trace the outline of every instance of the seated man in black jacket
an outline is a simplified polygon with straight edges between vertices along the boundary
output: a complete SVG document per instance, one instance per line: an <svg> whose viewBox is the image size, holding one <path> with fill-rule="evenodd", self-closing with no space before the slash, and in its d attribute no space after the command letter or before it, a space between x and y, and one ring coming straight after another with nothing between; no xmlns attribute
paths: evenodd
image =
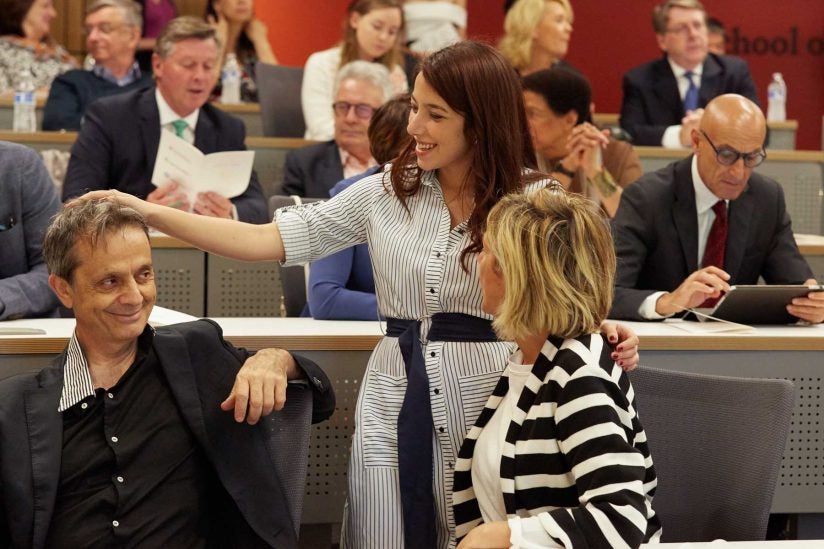
<svg viewBox="0 0 824 549"><path fill-rule="evenodd" d="M155 328L146 324L156 296L148 231L142 216L133 210L108 202L88 202L65 209L50 226L43 246L53 291L76 316L76 329L64 353L40 373L20 375L0 382L0 545L4 547L80 547L125 545L151 547L297 547L296 535L279 476L267 445L267 425L257 422L261 415L284 407L287 379L307 378L313 395L313 421L329 418L336 404L329 380L316 364L280 349L264 349L253 355L224 341L219 325L207 320Z"/></svg>
<svg viewBox="0 0 824 549"><path fill-rule="evenodd" d="M293 150L287 154L284 167L283 194L326 199L332 187L339 181L361 173L378 164L371 154L367 131L374 111L391 98L394 93L388 70L380 64L363 61L352 61L339 70L336 80L334 103L328 107L334 110L334 139L329 141Z"/></svg>

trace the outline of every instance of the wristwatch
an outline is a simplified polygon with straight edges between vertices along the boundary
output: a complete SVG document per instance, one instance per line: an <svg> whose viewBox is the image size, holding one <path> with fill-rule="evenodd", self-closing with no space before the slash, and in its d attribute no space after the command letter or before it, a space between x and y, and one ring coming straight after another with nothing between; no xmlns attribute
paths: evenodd
<svg viewBox="0 0 824 549"><path fill-rule="evenodd" d="M566 176L570 178L574 178L576 174L574 171L569 170L563 165L562 161L557 161L553 168L552 172L561 174Z"/></svg>

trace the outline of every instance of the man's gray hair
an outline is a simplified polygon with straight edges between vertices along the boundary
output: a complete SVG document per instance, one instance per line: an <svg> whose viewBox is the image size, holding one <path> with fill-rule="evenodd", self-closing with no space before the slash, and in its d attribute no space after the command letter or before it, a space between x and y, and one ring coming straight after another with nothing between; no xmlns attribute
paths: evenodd
<svg viewBox="0 0 824 549"><path fill-rule="evenodd" d="M191 16L182 16L174 19L168 23L166 27L162 30L155 43L154 51L162 58L168 57L176 43L187 39L206 40L214 40L219 51L221 44L216 32L215 28L199 18Z"/></svg>
<svg viewBox="0 0 824 549"><path fill-rule="evenodd" d="M111 201L95 201L89 200L65 208L53 218L44 238L43 254L49 273L71 282L73 273L79 264L74 247L79 240L86 238L92 247L96 247L99 240L114 231L132 227L140 229L148 236L148 227L143 216L135 210Z"/></svg>
<svg viewBox="0 0 824 549"><path fill-rule="evenodd" d="M111 7L119 10L124 22L128 26L135 27L142 31L143 24L142 13L143 7L133 0L94 0L86 7L85 14L88 15L106 7Z"/></svg>
<svg viewBox="0 0 824 549"><path fill-rule="evenodd" d="M381 100L381 104L385 103L394 95L395 91L390 78L389 70L383 64L361 60L357 60L346 64L340 68L336 77L334 89L336 93L343 81L349 79L365 82L372 85L381 90L383 95Z"/></svg>
<svg viewBox="0 0 824 549"><path fill-rule="evenodd" d="M702 11L706 21L706 11L702 3L698 0L665 0L661 4L654 6L652 14L652 24L656 34L666 34L669 17L669 11L673 8L693 9Z"/></svg>

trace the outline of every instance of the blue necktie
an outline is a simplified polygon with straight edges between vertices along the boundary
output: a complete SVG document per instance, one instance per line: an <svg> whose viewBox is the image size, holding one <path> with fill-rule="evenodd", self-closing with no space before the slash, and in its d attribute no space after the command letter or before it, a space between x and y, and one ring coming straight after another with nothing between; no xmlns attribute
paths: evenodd
<svg viewBox="0 0 824 549"><path fill-rule="evenodd" d="M685 112L695 110L698 108L699 96L699 91L693 79L694 73L691 71L686 71L684 75L688 80L688 86L683 103Z"/></svg>

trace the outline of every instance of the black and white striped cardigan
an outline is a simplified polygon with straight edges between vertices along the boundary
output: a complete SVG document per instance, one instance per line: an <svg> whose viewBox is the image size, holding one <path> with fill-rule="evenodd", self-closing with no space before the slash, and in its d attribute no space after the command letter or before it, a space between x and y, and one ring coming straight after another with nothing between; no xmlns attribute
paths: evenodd
<svg viewBox="0 0 824 549"><path fill-rule="evenodd" d="M592 334L573 339L550 338L543 346L519 399L506 436L500 468L501 485L507 516L538 516L542 526L560 546L592 548L638 547L642 542L660 539L660 525L651 505L657 481L645 434L635 411L633 393L628 377L610 358L611 348L600 334ZM471 466L476 441L509 389L508 375L503 374L481 414L463 442L454 471L453 506L458 540L483 521L472 485Z"/></svg>

